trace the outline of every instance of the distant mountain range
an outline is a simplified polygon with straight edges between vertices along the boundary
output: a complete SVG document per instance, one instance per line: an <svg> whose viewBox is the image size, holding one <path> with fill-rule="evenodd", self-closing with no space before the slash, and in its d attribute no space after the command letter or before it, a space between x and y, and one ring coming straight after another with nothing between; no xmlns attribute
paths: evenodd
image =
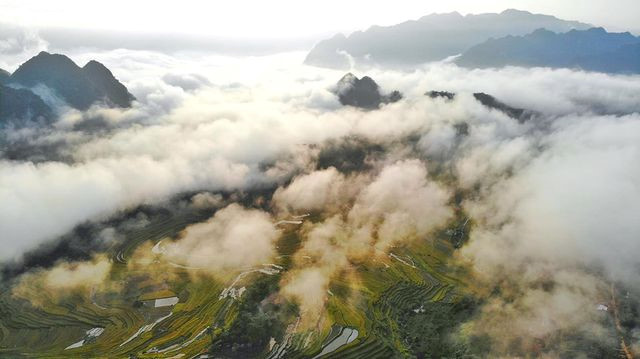
<svg viewBox="0 0 640 359"><path fill-rule="evenodd" d="M135 98L129 92L126 87L117 80L108 68L96 61L91 61L81 68L70 59L64 55L42 52L20 66L12 75L0 69L0 128L9 124L17 126L30 122L44 123L53 121L55 111L40 97L32 89L37 86L45 86L53 91L55 95L64 101L71 107L81 110L85 110L95 103L101 103L110 107L130 107Z"/></svg>
<svg viewBox="0 0 640 359"><path fill-rule="evenodd" d="M523 36L509 36L497 39L491 39L470 49L456 59L457 65L474 68L501 67L510 65L529 67L580 68L586 70L613 73L640 73L640 37L636 37L628 33L610 33L601 28L593 28L584 31L573 30L566 33L557 33L543 29L539 29L530 34Z"/></svg>
<svg viewBox="0 0 640 359"><path fill-rule="evenodd" d="M552 16L542 15L516 10L507 10L499 14L495 13L464 16L458 13L428 15L417 20L386 27L374 26L365 31L358 31L348 36L339 34L330 39L319 42L310 52L305 60L305 64L338 69L348 69L350 65L350 57L359 64L371 64L397 66L403 66L441 60L451 56L460 54L472 47L489 39L513 35L517 36L528 34L537 29L543 28L556 32L566 32L573 29L584 30L591 28L591 25L579 22L562 20Z"/></svg>

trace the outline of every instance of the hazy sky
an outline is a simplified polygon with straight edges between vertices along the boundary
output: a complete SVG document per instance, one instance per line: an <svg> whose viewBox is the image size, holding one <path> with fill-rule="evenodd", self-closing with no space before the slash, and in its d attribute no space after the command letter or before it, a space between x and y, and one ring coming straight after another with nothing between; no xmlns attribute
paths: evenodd
<svg viewBox="0 0 640 359"><path fill-rule="evenodd" d="M78 0L0 0L0 11L3 21L24 25L72 27L127 30L146 32L180 32L227 37L274 38L294 38L324 35L338 31L348 31L365 28L373 24L388 25L436 12L458 11L464 13L498 12L508 8L513 8L554 15L570 20L578 20L604 26L611 30L640 30L640 1L636 0L475 0L421 1L399 0L390 1L364 0L345 1L341 0L308 1L290 0L251 1L247 0L219 1L191 0L170 1L148 0L120 0L100 1Z"/></svg>

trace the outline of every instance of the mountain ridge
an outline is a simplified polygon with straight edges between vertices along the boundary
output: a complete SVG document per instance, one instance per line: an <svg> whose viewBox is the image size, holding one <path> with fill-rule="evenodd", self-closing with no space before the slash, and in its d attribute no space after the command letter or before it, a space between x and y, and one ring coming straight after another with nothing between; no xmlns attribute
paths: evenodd
<svg viewBox="0 0 640 359"><path fill-rule="evenodd" d="M317 43L307 56L304 63L309 65L339 69L349 69L352 60L360 64L374 64L394 66L403 66L442 60L448 57L459 54L471 47L493 37L500 37L508 35L523 35L542 27L560 31L568 31L574 28L585 29L593 26L575 21L566 21L549 15L535 14L524 11L510 9L499 13L475 14L462 15L458 13L432 14L390 26L373 26L364 31L356 31L348 36L337 34L330 38Z"/></svg>
<svg viewBox="0 0 640 359"><path fill-rule="evenodd" d="M24 63L11 75L8 82L12 84L27 87L31 87L41 84L47 86L53 90L72 107L81 110L85 110L93 104L102 101L113 107L130 107L132 102L135 98L128 91L113 75L105 66L93 60L81 68L65 55L57 54L52 54L42 51Z"/></svg>
<svg viewBox="0 0 640 359"><path fill-rule="evenodd" d="M71 107L80 110L85 110L96 103L102 103L108 107L130 108L135 98L122 83L117 80L106 66L94 60L89 61L84 67L80 67L67 56L42 51L37 55L31 58L24 63L12 74L0 68L0 128L9 125L20 127L29 124L49 124L56 118L56 111L38 95L32 91L33 87L43 85L50 89Z"/></svg>
<svg viewBox="0 0 640 359"><path fill-rule="evenodd" d="M513 107L499 100L493 96L483 92L475 92L473 95L474 99L484 106L490 109L499 111L512 118L518 120L518 122L523 123L536 117L540 114L536 112L526 109ZM440 98L444 99L446 101L451 101L455 99L457 95L456 93L447 91L437 91L433 90L425 93L425 95L433 99Z"/></svg>
<svg viewBox="0 0 640 359"><path fill-rule="evenodd" d="M584 70L614 73L640 73L640 57L636 55L640 49L640 37L636 37L628 32L618 33L608 32L602 28L593 28L586 30L574 30L564 33L558 33L543 29L538 29L530 34L522 36L509 36L488 40L471 48L454 61L460 66L472 68L492 68L508 66L566 68L579 68Z"/></svg>
<svg viewBox="0 0 640 359"><path fill-rule="evenodd" d="M0 69L0 84L6 83L9 79L11 74L7 71L2 69Z"/></svg>

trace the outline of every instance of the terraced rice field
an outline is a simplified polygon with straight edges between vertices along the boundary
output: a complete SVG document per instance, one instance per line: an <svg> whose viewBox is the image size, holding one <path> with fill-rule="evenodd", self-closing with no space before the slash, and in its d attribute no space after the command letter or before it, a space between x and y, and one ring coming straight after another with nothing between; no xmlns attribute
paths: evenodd
<svg viewBox="0 0 640 359"><path fill-rule="evenodd" d="M4 288L0 294L0 357L7 358L126 358L133 354L138 358L197 358L218 345L220 335L231 327L237 317L244 290L260 279L269 276L277 278L291 266L291 257L300 245L296 226L288 227L278 244L279 255L275 263L237 273L228 273L215 277L194 275L191 269L177 269L174 277L164 277L163 267L152 263L142 268L129 265L141 244L150 248L163 238L176 236L187 224L202 220L205 215L192 214L184 217L170 217L131 233L125 244L112 249L111 258L113 265L109 280L120 284L119 292L69 296L61 300L49 298L35 306ZM454 249L447 241L415 243L409 247L393 249L392 254L377 261L353 263L360 279L357 285L347 280L335 279L326 307L327 317L314 329L299 329L294 321L289 324L289 330L283 339L257 356L269 358L385 358L406 356L407 352L391 314L391 308L418 308L435 301L455 302L458 283L444 263ZM176 295L178 302L157 307L143 303ZM99 327L100 335L92 336L87 333ZM233 290L234 295L221 295ZM82 340L82 345L73 345Z"/></svg>

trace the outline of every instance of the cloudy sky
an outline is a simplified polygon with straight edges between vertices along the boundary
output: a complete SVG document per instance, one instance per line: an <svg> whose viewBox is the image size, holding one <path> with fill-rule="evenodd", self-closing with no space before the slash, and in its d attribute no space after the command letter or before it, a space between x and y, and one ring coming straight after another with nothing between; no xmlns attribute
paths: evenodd
<svg viewBox="0 0 640 359"><path fill-rule="evenodd" d="M49 26L144 32L164 32L193 33L210 36L248 38L292 38L324 36L337 31L347 32L367 27L374 24L389 25L410 19L415 19L430 13L458 11L464 14L471 13L496 12L512 8L553 15L570 20L578 20L606 27L610 30L638 31L637 16L640 11L640 3L636 0L591 0L587 2L580 0L501 0L481 1L471 0L431 1L397 0L391 4L387 1L355 0L351 1L331 0L310 2L306 1L284 0L263 1L245 0L218 2L199 0L185 0L177 2L162 2L147 0L129 1L125 0L101 1L64 0L54 1L30 0L0 0L0 11L5 21L20 25Z"/></svg>

